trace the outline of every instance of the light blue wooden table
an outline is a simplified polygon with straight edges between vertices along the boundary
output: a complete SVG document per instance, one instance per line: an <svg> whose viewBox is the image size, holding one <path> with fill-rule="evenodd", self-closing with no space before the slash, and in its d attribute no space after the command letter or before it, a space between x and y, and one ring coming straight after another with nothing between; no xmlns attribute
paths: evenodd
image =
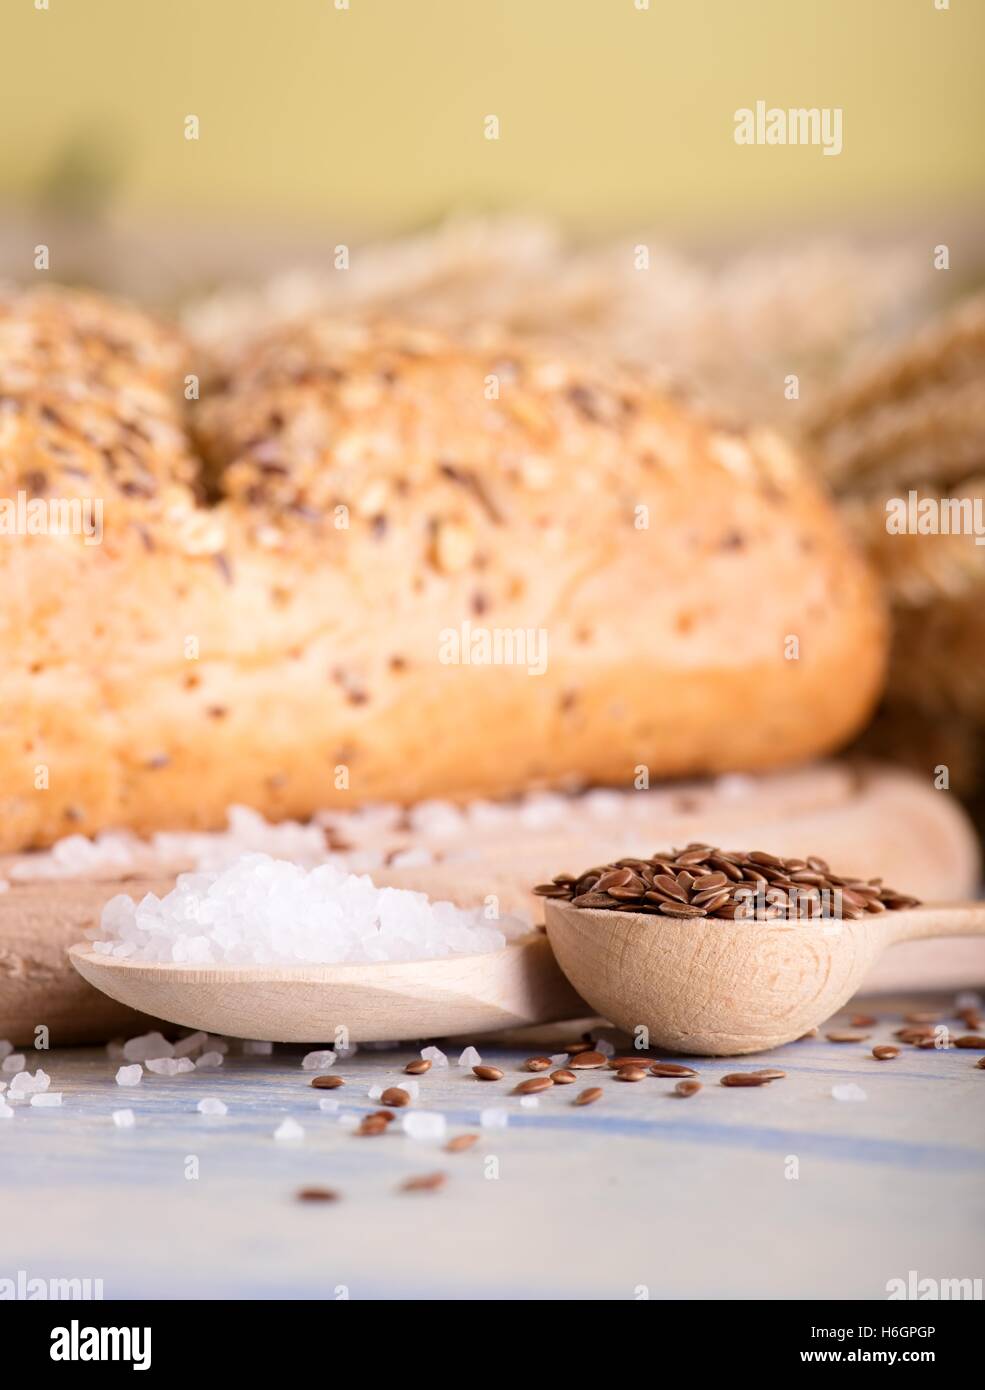
<svg viewBox="0 0 985 1390"><path fill-rule="evenodd" d="M934 1007L934 999L872 1002L883 1021L865 1046L804 1041L753 1059L697 1062L705 1087L693 1100L671 1098L673 1082L651 1079L631 1086L599 1073L543 1095L534 1110L508 1095L530 1050L479 1045L484 1057L506 1069L505 1081L485 1085L454 1065L424 1075L417 1107L443 1112L453 1133L475 1128L480 1108L502 1103L510 1112L508 1129L484 1130L476 1147L456 1155L395 1133L357 1138L326 1113L300 1064L303 1049L279 1049L270 1057L228 1056L221 1071L168 1078L148 1074L136 1090L115 1086L116 1064L101 1050L67 1050L39 1056L65 1100L62 1109L26 1108L0 1123L0 1277L101 1277L107 1297L451 1298L830 1297L885 1298L887 1281L914 1271L933 1278L985 1276L985 1077L972 1050L905 1051L894 1063L871 1059L872 1042L889 1040L903 1009ZM416 1048L364 1052L335 1066L347 1084L331 1094L343 1111L368 1112L370 1085L396 1083ZM782 1066L788 1078L762 1089L726 1089L717 1083L724 1072L766 1065ZM441 1170L449 1176L441 1191L408 1195L397 1190L406 1177ZM328 1185L342 1195L332 1204L299 1203L295 1194L305 1185ZM306 1129L302 1143L275 1142L272 1131L289 1115ZM596 1081L606 1089L601 1103L574 1108L575 1091ZM865 1102L838 1102L830 1088L850 1081L865 1088ZM226 1101L228 1116L208 1119L195 1111L204 1095ZM137 1114L134 1129L115 1129L110 1112L130 1106Z"/></svg>

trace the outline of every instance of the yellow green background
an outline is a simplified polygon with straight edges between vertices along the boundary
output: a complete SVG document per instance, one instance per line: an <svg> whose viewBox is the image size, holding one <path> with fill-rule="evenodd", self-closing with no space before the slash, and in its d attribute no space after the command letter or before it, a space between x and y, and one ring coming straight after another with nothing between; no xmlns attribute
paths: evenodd
<svg viewBox="0 0 985 1390"><path fill-rule="evenodd" d="M985 2L953 0L943 12L930 0L652 0L645 10L634 0L353 0L340 12L334 0L50 0L46 12L29 0L1 0L0 17L2 152L0 197L10 207L57 197L98 200L143 214L161 209L307 222L331 213L395 229L414 226L454 209L528 208L558 215L572 224L609 225L640 217L682 224L822 220L975 206L980 196L985 154ZM806 148L739 148L733 143L733 112L761 98L776 106L843 106L845 149L836 159ZM494 112L502 122L499 142L483 139L483 118ZM199 142L183 139L183 119L191 112L202 121Z"/></svg>

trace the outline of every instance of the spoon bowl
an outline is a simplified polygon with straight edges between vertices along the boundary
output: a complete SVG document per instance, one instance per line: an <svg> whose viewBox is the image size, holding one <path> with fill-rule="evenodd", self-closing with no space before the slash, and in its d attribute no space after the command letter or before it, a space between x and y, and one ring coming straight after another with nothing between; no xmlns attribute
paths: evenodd
<svg viewBox="0 0 985 1390"><path fill-rule="evenodd" d="M495 952L415 961L276 967L190 966L120 960L76 944L69 952L72 963L85 980L119 1002L155 1018L216 1034L282 1042L319 1042L331 1039L343 1027L352 1041L394 1041L465 1033L471 1034L583 1016L586 1008L559 970L544 934L531 932Z"/></svg>
<svg viewBox="0 0 985 1390"><path fill-rule="evenodd" d="M765 1050L797 1039L836 1013L853 995L878 955L895 942L927 937L985 934L985 904L928 906L868 915L860 919L817 922L747 921L706 918L677 919L656 915L574 907L557 899L545 901L547 934L562 971L592 1008L631 1035L640 1025L648 1031L648 1046L701 1055L737 1055Z"/></svg>

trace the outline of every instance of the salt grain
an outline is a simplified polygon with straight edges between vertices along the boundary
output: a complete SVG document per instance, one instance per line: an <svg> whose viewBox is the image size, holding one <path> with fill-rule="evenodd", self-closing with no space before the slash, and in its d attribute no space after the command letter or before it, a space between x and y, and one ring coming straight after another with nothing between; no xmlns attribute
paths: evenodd
<svg viewBox="0 0 985 1390"><path fill-rule="evenodd" d="M523 1108L531 1109L538 1107L539 1103L538 1097L534 1095L525 1095L520 1098L519 1104Z"/></svg>
<svg viewBox="0 0 985 1390"><path fill-rule="evenodd" d="M115 1126L119 1128L127 1128L134 1127L135 1123L135 1115L133 1109L121 1109L112 1111L112 1119Z"/></svg>
<svg viewBox="0 0 985 1390"><path fill-rule="evenodd" d="M867 1097L866 1092L859 1086L853 1083L833 1085L831 1093L835 1100L853 1102L865 1101Z"/></svg>
<svg viewBox="0 0 985 1390"><path fill-rule="evenodd" d="M371 1086L368 1090L367 1095L370 1100L378 1100L382 1097L384 1088L379 1084Z"/></svg>
<svg viewBox="0 0 985 1390"><path fill-rule="evenodd" d="M215 1098L204 1098L198 1102L197 1108L198 1112L207 1115L224 1115L228 1113L228 1108L224 1102Z"/></svg>
<svg viewBox="0 0 985 1390"><path fill-rule="evenodd" d="M32 1107L49 1108L60 1107L62 1104L62 1093L48 1091L32 1094L30 1103Z"/></svg>
<svg viewBox="0 0 985 1390"><path fill-rule="evenodd" d="M263 1056L272 1055L273 1051L273 1043L269 1041L263 1041L245 1040L242 1045L242 1051L244 1055Z"/></svg>
<svg viewBox="0 0 985 1390"><path fill-rule="evenodd" d="M170 1057L147 1059L144 1064L147 1070L155 1074L170 1076L178 1074L182 1069L180 1065L180 1061L187 1061L191 1059L178 1059Z"/></svg>
<svg viewBox="0 0 985 1390"><path fill-rule="evenodd" d="M0 1119L9 1119L13 1117L15 1111L10 1106L4 1103L0 1102Z"/></svg>
<svg viewBox="0 0 985 1390"><path fill-rule="evenodd" d="M296 1141L304 1139L304 1129L292 1118L286 1118L274 1132L273 1137L280 1141Z"/></svg>
<svg viewBox="0 0 985 1390"><path fill-rule="evenodd" d="M0 1039L0 1060L4 1059L13 1052L13 1044L8 1040L4 1039Z"/></svg>
<svg viewBox="0 0 985 1390"><path fill-rule="evenodd" d="M222 1066L224 1060L222 1054L217 1051L209 1051L201 1055L195 1063L196 1069L214 1069Z"/></svg>
<svg viewBox="0 0 985 1390"><path fill-rule="evenodd" d="M438 1112L433 1112L409 1110L401 1119L403 1132L410 1138L420 1141L435 1142L442 1140L446 1135L447 1125L445 1116Z"/></svg>
<svg viewBox="0 0 985 1390"><path fill-rule="evenodd" d="M301 1065L304 1071L320 1071L335 1064L337 1059L335 1051L329 1050L308 1052L303 1058Z"/></svg>
<svg viewBox="0 0 985 1390"><path fill-rule="evenodd" d="M319 1102L319 1109L326 1113L338 1113L340 1109L340 1101L331 1097L324 1097Z"/></svg>
<svg viewBox="0 0 985 1390"><path fill-rule="evenodd" d="M163 1036L160 1032L151 1032L129 1039L125 1044L123 1050L123 1058L129 1062L143 1062L152 1058L156 1059L173 1056L174 1048Z"/></svg>
<svg viewBox="0 0 985 1390"><path fill-rule="evenodd" d="M507 1127L509 1122L509 1112L503 1107L489 1107L481 1110L479 1114L479 1122L482 1127L494 1129Z"/></svg>
<svg viewBox="0 0 985 1390"><path fill-rule="evenodd" d="M427 1060L431 1062L433 1067L446 1067L449 1065L447 1056L438 1048L434 1046L427 1046L421 1049L420 1055L423 1060Z"/></svg>
<svg viewBox="0 0 985 1390"><path fill-rule="evenodd" d="M10 1086L10 1095L23 1095L43 1092L48 1090L50 1083L50 1077L39 1067L33 1075L27 1071L22 1071L16 1074Z"/></svg>
<svg viewBox="0 0 985 1390"><path fill-rule="evenodd" d="M173 1045L173 1056L177 1058L188 1057L194 1052L200 1051L206 1044L209 1036L204 1032L198 1031L186 1036Z"/></svg>
<svg viewBox="0 0 985 1390"><path fill-rule="evenodd" d="M142 1068L140 1064L128 1066L123 1066L119 1068L116 1074L116 1082L118 1086L129 1087L140 1084L143 1072Z"/></svg>
<svg viewBox="0 0 985 1390"><path fill-rule="evenodd" d="M360 1127L361 1121L358 1115L351 1112L341 1112L338 1117L338 1123L341 1128L347 1130L354 1130Z"/></svg>
<svg viewBox="0 0 985 1390"><path fill-rule="evenodd" d="M566 1052L551 1055L550 1060L552 1067L565 1067L569 1059L569 1054Z"/></svg>
<svg viewBox="0 0 985 1390"><path fill-rule="evenodd" d="M420 1083L412 1077L402 1075L396 1084L408 1094L412 1100L417 1100L420 1095Z"/></svg>
<svg viewBox="0 0 985 1390"><path fill-rule="evenodd" d="M0 1069L5 1073L18 1073L24 1069L26 1060L24 1054L10 1054L5 1057L0 1065Z"/></svg>
<svg viewBox="0 0 985 1390"><path fill-rule="evenodd" d="M477 1065L481 1065L482 1061L482 1057L475 1047L470 1045L465 1048L459 1056L457 1066L470 1069Z"/></svg>

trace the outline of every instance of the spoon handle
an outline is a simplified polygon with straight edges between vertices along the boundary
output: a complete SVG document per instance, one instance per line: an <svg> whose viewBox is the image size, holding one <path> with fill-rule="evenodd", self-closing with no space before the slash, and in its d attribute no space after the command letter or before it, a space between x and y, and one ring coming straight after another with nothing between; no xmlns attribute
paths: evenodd
<svg viewBox="0 0 985 1390"><path fill-rule="evenodd" d="M890 942L930 938L985 935L985 902L971 902L960 904L949 903L936 905L923 905L919 907L886 914L882 917Z"/></svg>

